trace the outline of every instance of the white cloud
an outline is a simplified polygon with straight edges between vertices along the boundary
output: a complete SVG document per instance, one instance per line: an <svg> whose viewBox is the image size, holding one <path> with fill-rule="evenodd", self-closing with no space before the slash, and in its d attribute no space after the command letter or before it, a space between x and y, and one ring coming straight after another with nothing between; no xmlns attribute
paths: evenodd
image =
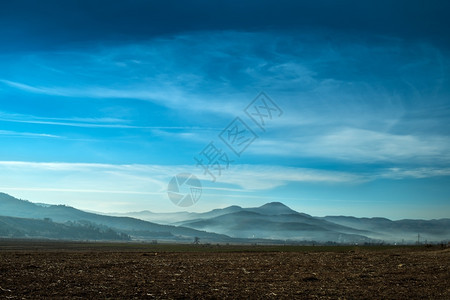
<svg viewBox="0 0 450 300"><path fill-rule="evenodd" d="M354 183L366 180L361 176L345 172L331 171L302 168L276 166L254 165L235 165L225 172L225 170L223 176L218 178L218 182L235 185L250 190L268 190L285 185L291 182L300 182L334 184L337 183Z"/></svg>
<svg viewBox="0 0 450 300"><path fill-rule="evenodd" d="M202 170L190 165L125 165L82 163L45 162L0 161L0 191L10 193L15 196L33 201L54 204L65 204L86 209L102 211L124 211L148 209L163 211L169 211L175 208L168 198L166 192L168 183L173 176L179 173L192 173L202 179L204 201L201 205L205 209L212 209L223 203L232 203L228 199L236 199L241 202L247 199L263 199L269 202L287 198L284 194L271 197L270 191L291 183L318 183L322 186L337 185L357 185L365 182L384 178L397 180L415 178L425 178L439 176L450 176L450 168L422 168L410 169L394 168L382 169L368 173L330 171L314 169L261 165L233 165L221 175L215 183L211 183L211 178L202 174Z"/></svg>
<svg viewBox="0 0 450 300"><path fill-rule="evenodd" d="M163 194L171 177L179 173L193 173L206 182L210 182L211 178L207 175L202 174L202 170L194 166L184 165L123 165L80 163L41 162L0 161L2 189L61 191L104 193L116 193L131 194L138 193L147 194L158 193ZM447 169L414 169L410 170L390 169L383 170L382 173L365 174L302 168L260 165L232 165L229 170L224 170L221 176L217 178L216 184L208 184L205 189L220 191L244 192L260 190L269 190L293 182L307 182L331 184L342 183L356 184L379 178L419 178L450 175Z"/></svg>
<svg viewBox="0 0 450 300"><path fill-rule="evenodd" d="M450 158L450 139L445 137L422 136L406 135L402 135L366 130L351 128L345 128L314 139L310 145L314 148L310 151L322 155L331 155L339 159L367 161L402 161L414 159L425 160L431 160L436 159L440 164L443 160L448 161Z"/></svg>
<svg viewBox="0 0 450 300"><path fill-rule="evenodd" d="M258 140L247 149L250 153L281 156L325 158L333 160L342 160L356 163L379 162L410 163L414 164L423 163L441 165L450 161L450 138L438 135L434 136L403 135L356 128L344 128L332 130L325 128L311 135L307 132L297 131L287 131L291 133L285 137L273 138L262 138Z"/></svg>
<svg viewBox="0 0 450 300"><path fill-rule="evenodd" d="M376 178L399 179L398 180L410 178L417 179L434 177L443 176L450 176L450 168L437 168L424 167L420 168L413 168L409 169L401 168L390 168L383 170L380 174L373 176Z"/></svg>
<svg viewBox="0 0 450 300"><path fill-rule="evenodd" d="M59 185L66 189L75 190L72 186L79 186L81 190L108 190L99 187L105 186L110 187L114 186L113 191L120 187L130 186L139 190L130 189L129 192L145 191L158 192L165 191L168 182L173 175L180 173L192 173L204 180L208 181L212 179L207 175L203 175L201 169L188 165L121 165L86 163L38 162L6 161L0 161L0 170L3 170L2 174L8 174L8 178L28 178L33 175L36 182L28 182L34 185L43 184L49 188L54 188ZM229 184L250 190L262 190L271 189L285 184L289 182L327 182L331 183L346 182L354 182L362 179L349 173L276 166L252 165L232 165L229 170L224 170L222 176L218 177L217 184ZM149 190L150 186L154 190Z"/></svg>
<svg viewBox="0 0 450 300"><path fill-rule="evenodd" d="M355 176L347 174L268 166L235 166L223 174L215 184L211 183L209 177L202 174L201 170L189 165L123 165L84 163L45 162L0 161L0 191L10 192L17 197L53 204L65 204L87 209L103 211L130 210L132 206L138 209L148 209L150 202L153 209L162 210L167 210L167 206L173 207L166 194L167 184L173 176L179 173L192 173L204 180L204 196L214 202L204 204L212 208L224 198L256 198L251 192L272 189L290 182L342 182L354 180ZM129 204L124 206L125 201Z"/></svg>

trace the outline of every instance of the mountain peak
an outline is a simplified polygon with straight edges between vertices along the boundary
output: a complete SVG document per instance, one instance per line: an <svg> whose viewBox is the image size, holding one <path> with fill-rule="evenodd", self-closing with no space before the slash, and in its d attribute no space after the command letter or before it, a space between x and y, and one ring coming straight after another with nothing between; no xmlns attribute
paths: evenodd
<svg viewBox="0 0 450 300"><path fill-rule="evenodd" d="M284 204L280 202L270 202L265 204L259 207L262 207L260 208L265 207L282 207L291 209L289 207Z"/></svg>
<svg viewBox="0 0 450 300"><path fill-rule="evenodd" d="M263 214L270 215L293 214L294 214L298 213L284 204L280 202L271 202L263 205L257 208L251 210Z"/></svg>

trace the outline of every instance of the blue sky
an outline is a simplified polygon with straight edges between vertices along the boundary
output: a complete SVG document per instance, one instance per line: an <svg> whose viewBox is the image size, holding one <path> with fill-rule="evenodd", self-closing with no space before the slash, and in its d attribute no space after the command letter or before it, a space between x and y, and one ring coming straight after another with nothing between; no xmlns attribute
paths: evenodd
<svg viewBox="0 0 450 300"><path fill-rule="evenodd" d="M192 173L203 180L202 198L188 211L203 211L231 205L258 206L271 201L280 201L299 211L315 215L383 216L395 219L450 217L450 61L449 24L444 13L450 7L445 1L379 1L375 4L358 1L319 1L314 4L301 1L193 2L115 1L17 1L0 4L0 138L0 191L35 202L70 205L78 208L109 212L147 210L158 211L180 211L167 197L167 183L177 173ZM258 137L238 158L220 139L219 133L239 116ZM212 141L233 161L213 183L198 165L194 158ZM243 111L260 92L265 92L284 113L269 120L264 132Z"/></svg>

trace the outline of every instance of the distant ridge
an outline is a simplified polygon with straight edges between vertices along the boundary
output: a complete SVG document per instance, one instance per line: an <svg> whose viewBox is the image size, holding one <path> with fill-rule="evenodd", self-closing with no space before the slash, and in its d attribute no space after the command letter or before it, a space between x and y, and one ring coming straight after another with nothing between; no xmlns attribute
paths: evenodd
<svg viewBox="0 0 450 300"><path fill-rule="evenodd" d="M43 206L24 200L20 200L4 193L0 193L0 216L7 217L11 217L18 220L9 220L8 225L4 222L0 222L0 233L3 227L7 228L9 233L12 230L11 225L20 220L50 220L55 223L64 224L68 222L89 222L103 228L107 227L120 233L123 233L131 236L135 239L155 239L175 241L192 241L196 236L208 241L230 241L231 239L224 235L206 232L184 227L168 225L162 225L128 217L118 217L95 214L86 212L64 205L57 205Z"/></svg>
<svg viewBox="0 0 450 300"><path fill-rule="evenodd" d="M339 216L315 217L292 209L280 202L271 202L258 207L245 208L238 206L231 206L202 213L191 213L185 212L162 214L155 213L145 214L138 213L122 214L144 219L158 223L178 225L196 229L225 234L232 237L236 236L250 238L254 237L299 240L313 239L324 242L328 241L337 242L379 242L416 243L418 233L422 236L422 240L440 242L450 240L450 219L430 220L407 220L393 221L382 217L367 218L347 217Z"/></svg>
<svg viewBox="0 0 450 300"><path fill-rule="evenodd" d="M430 220L406 220L394 221L384 218L362 218L338 216L316 217L295 211L281 202L271 202L258 207L243 208L235 205L202 213L177 212L173 213L157 213L149 211L112 215L82 211L75 208L63 205L43 205L17 199L7 194L0 193L0 216L15 218L19 218L23 220L7 219L0 220L0 234L15 231L16 227L25 226L22 231L28 235L33 234L28 224L35 224L45 228L48 224L42 223L42 220L65 225L66 222L75 222L79 224L90 224L105 231L109 228L119 234L125 234L135 240L155 240L178 242L188 242L199 236L204 242L236 242L253 243L257 241L265 243L296 242L303 242L312 241L324 243L378 243L382 242L397 243L416 243L418 233L424 242L445 242L450 241L450 219ZM53 229L62 231L70 229L51 224Z"/></svg>

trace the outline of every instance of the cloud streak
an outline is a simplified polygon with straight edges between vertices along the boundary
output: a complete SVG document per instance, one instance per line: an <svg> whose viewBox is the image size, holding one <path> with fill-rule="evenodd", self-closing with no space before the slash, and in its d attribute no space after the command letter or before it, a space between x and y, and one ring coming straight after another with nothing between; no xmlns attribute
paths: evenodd
<svg viewBox="0 0 450 300"><path fill-rule="evenodd" d="M220 190L247 191L256 190L269 190L293 182L309 182L333 184L344 183L357 184L380 178L393 178L397 179L414 178L424 178L438 176L450 176L450 168L422 168L410 169L392 168L382 169L377 175L363 172L347 172L302 168L262 165L234 165L219 177L217 183L222 186L215 187L208 185L207 189ZM193 173L207 182L212 179L206 175L202 175L202 170L194 166L182 165L122 165L87 163L37 162L11 161L0 161L0 168L10 176L14 174L21 175L26 179L29 175L46 173L43 179L36 182L44 180L47 184L51 182L47 178L58 177L63 173L71 178L74 173L75 178L91 186L114 185L119 185L131 183L143 183L157 188L156 192L162 192L166 190L166 186L171 177L179 173ZM239 189L231 188L226 185L240 187ZM94 178L94 182L89 181ZM91 189L81 189L86 191Z"/></svg>
<svg viewBox="0 0 450 300"><path fill-rule="evenodd" d="M140 126L125 124L130 122L129 120L110 118L81 118L77 117L73 118L57 118L39 117L31 115L16 114L12 114L0 111L0 121L18 123L49 125L74 127L89 128L100 128L123 129L141 129L164 130L183 130L194 131L217 130L220 128L213 128L193 126ZM58 136L46 134L41 134L42 137L58 137ZM30 134L24 133L21 135L32 135ZM9 131L3 131L5 135ZM34 135L38 137L39 133Z"/></svg>
<svg viewBox="0 0 450 300"><path fill-rule="evenodd" d="M35 138L63 138L60 136L50 134L42 133L37 133L21 132L5 130L0 130L0 135L20 137Z"/></svg>

